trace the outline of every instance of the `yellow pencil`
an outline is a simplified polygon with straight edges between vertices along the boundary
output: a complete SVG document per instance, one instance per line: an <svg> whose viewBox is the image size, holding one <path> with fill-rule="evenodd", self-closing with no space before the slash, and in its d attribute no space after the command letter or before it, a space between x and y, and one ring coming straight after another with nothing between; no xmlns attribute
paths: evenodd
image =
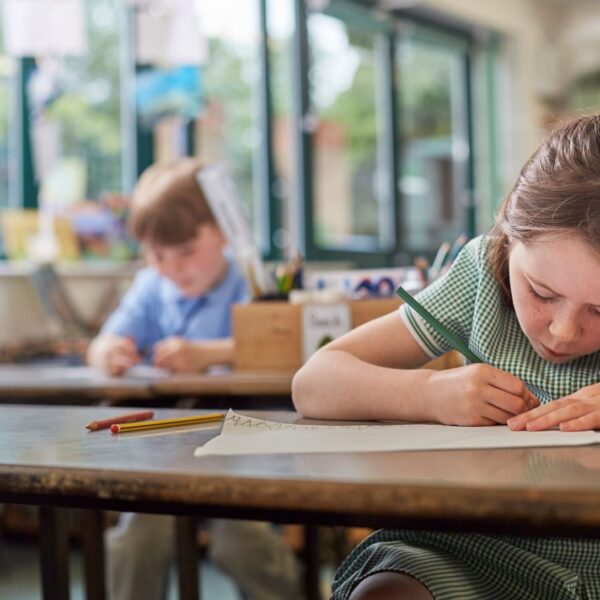
<svg viewBox="0 0 600 600"><path fill-rule="evenodd" d="M151 420L131 423L115 424L111 426L111 433L120 433L163 428L180 426L181 425L188 425L222 420L224 416L222 413L210 413L210 414L173 418L157 420Z"/></svg>

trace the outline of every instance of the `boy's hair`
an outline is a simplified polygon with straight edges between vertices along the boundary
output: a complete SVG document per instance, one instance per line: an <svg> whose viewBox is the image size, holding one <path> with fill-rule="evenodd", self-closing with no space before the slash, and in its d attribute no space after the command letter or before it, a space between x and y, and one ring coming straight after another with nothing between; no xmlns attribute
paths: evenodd
<svg viewBox="0 0 600 600"><path fill-rule="evenodd" d="M157 163L144 170L133 192L128 222L130 230L137 240L165 246L184 243L192 239L197 235L199 226L205 224L216 225L214 217L196 178L196 174L203 168L203 164L195 158L187 158L172 162Z"/></svg>
<svg viewBox="0 0 600 600"><path fill-rule="evenodd" d="M575 232L600 254L600 113L580 117L559 126L548 135L537 150L524 165L511 192L501 205L492 231L493 241L491 253L491 262L495 277L501 288L505 301L512 307L508 269L509 242L516 241L526 243L545 236L571 232Z"/></svg>

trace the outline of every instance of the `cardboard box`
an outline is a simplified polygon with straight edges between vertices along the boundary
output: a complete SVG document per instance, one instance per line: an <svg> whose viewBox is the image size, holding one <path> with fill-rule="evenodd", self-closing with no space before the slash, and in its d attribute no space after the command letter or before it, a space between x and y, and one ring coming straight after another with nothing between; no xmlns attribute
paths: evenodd
<svg viewBox="0 0 600 600"><path fill-rule="evenodd" d="M233 333L235 340L235 368L243 370L296 371L303 363L302 311L305 305L274 301L265 301L233 306ZM397 309L401 303L400 298L385 298L350 301L352 328L356 327L373 319L389 313ZM465 362L458 352L452 351L428 363L426 368L445 369L460 366Z"/></svg>
<svg viewBox="0 0 600 600"><path fill-rule="evenodd" d="M235 367L243 370L275 370L296 371L303 363L302 311L305 305L280 302L265 301L233 306L233 334L236 342L235 349ZM401 299L388 298L350 301L352 328L371 320L396 310L401 303Z"/></svg>

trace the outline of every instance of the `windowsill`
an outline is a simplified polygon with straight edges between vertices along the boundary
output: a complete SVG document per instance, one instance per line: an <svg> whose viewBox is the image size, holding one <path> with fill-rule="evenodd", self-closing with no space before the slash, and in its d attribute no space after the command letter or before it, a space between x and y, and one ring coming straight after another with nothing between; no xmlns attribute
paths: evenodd
<svg viewBox="0 0 600 600"><path fill-rule="evenodd" d="M113 277L117 276L130 277L144 264L141 260L127 261L95 261L77 261L58 263L54 265L56 271L60 276L73 277ZM20 277L29 275L35 270L36 265L30 261L24 260L0 260L0 277Z"/></svg>

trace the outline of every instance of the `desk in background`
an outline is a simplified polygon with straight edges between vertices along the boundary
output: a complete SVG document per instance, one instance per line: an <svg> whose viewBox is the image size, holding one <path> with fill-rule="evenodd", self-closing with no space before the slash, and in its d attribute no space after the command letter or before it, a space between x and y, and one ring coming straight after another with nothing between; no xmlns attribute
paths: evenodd
<svg viewBox="0 0 600 600"><path fill-rule="evenodd" d="M183 397L254 397L266 402L278 400L290 407L292 372L266 371L240 371L220 369L208 374L176 375L165 377L152 377L140 375L119 377L110 377L88 367L69 367L32 363L19 365L0 365L0 401L27 401L40 404L89 404L94 401L107 400L124 404L128 401L147 401L148 406L165 400Z"/></svg>
<svg viewBox="0 0 600 600"><path fill-rule="evenodd" d="M0 365L0 402L26 400L41 404L88 404L92 401L107 400L123 403L132 400L147 400L157 402L161 400L185 397L197 398L226 399L232 397L253 397L262 407L274 404L279 408L291 407L291 384L295 372L287 370L242 370L218 368L208 373L192 374L179 374L166 377L152 377L138 376L110 377L88 367L78 366L65 367L41 363ZM462 364L461 357L455 352L451 352L425 365L429 368L440 369L453 368Z"/></svg>
<svg viewBox="0 0 600 600"><path fill-rule="evenodd" d="M64 530L60 525L61 507L108 510L121 510L195 516L251 519L331 525L388 526L434 529L598 537L600 533L600 479L596 466L600 464L600 446L529 449L476 450L347 454L265 455L193 458L193 450L219 432L220 425L202 425L182 431L171 430L114 436L106 431L90 433L83 428L87 422L113 414L112 408L0 406L0 501L41 506L43 534L42 556L44 599L67 599L68 572L66 564ZM286 422L300 421L294 412L250 412L253 416ZM90 551L86 566L98 568L98 554ZM174 411L158 410L157 419L172 416ZM93 598L102 598L97 584ZM180 597L193 598L193 591ZM192 415L203 411L185 411Z"/></svg>

